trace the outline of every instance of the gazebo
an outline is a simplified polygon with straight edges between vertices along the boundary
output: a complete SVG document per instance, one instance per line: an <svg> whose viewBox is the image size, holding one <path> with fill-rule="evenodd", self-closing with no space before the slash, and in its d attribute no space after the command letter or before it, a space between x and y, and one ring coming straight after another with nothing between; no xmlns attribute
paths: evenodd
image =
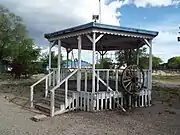
<svg viewBox="0 0 180 135"><path fill-rule="evenodd" d="M40 80L31 86L30 102L31 106L42 110L46 112L51 116L57 115L68 111L77 110L90 111L109 110L120 107L125 111L123 107L124 105L125 98L123 95L124 88L131 93L130 89L135 85L134 89L138 89L139 91L135 93L139 96L134 103L132 99L130 93L128 105L129 104L135 107L146 107L151 105L152 76L152 41L158 34L159 32L140 29L130 28L110 25L95 23L97 22L92 22L86 24L74 27L51 33L45 34L45 38L49 40L49 67L50 69L48 74ZM96 69L96 56L95 58L96 52L99 52L102 58L107 51L114 51L124 49L138 49L146 44L149 48L149 68L142 71L138 68L139 60L137 57L137 65L132 65L126 69ZM70 52L74 49L78 49L78 67L70 72L68 68L61 67L61 49L62 47L66 48L67 52L67 60ZM92 69L81 68L81 55L82 50L91 50L93 54L86 54L92 57ZM45 82L44 96L39 100L34 100L34 87L44 80ZM58 46L58 65L57 69L51 69L51 48L56 45ZM136 76L129 79L132 76ZM133 73L129 73L132 71Z"/></svg>

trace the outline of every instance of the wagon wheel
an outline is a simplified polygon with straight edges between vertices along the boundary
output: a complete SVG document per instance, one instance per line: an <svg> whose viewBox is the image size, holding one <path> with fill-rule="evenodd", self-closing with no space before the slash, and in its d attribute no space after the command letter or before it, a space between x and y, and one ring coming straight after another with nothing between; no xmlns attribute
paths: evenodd
<svg viewBox="0 0 180 135"><path fill-rule="evenodd" d="M133 95L141 91L144 85L144 74L143 70L136 65L131 65L127 67L126 67L123 72L122 74L121 81L123 87L125 91L132 95Z"/></svg>

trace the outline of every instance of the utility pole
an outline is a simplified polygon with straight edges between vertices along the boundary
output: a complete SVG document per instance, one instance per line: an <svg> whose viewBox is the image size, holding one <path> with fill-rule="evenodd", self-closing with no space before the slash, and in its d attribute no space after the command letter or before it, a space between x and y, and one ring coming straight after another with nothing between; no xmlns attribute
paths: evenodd
<svg viewBox="0 0 180 135"><path fill-rule="evenodd" d="M101 0L99 0L99 23L101 23Z"/></svg>
<svg viewBox="0 0 180 135"><path fill-rule="evenodd" d="M179 33L178 31L179 35L177 38L178 42L180 42L180 26L179 29Z"/></svg>

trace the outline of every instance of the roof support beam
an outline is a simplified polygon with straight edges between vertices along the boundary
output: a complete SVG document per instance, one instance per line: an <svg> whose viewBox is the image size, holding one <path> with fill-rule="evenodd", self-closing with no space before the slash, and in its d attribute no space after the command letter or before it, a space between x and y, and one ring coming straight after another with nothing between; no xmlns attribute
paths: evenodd
<svg viewBox="0 0 180 135"><path fill-rule="evenodd" d="M151 45L147 39L144 39L144 41L146 44L147 45L150 47L151 47Z"/></svg>
<svg viewBox="0 0 180 135"><path fill-rule="evenodd" d="M96 37L94 42L93 39L91 36L87 35L86 35L89 40L93 43L93 42L97 43L104 35L105 34L103 34L99 35L97 38Z"/></svg>

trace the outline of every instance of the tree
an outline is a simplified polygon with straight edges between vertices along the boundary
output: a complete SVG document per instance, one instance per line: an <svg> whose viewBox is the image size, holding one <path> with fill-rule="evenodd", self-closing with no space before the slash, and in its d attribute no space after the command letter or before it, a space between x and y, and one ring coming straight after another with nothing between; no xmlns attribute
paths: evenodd
<svg viewBox="0 0 180 135"><path fill-rule="evenodd" d="M175 56L177 57L173 57L169 59L167 64L169 68L176 69L180 68L180 56Z"/></svg>
<svg viewBox="0 0 180 135"><path fill-rule="evenodd" d="M49 54L47 53L43 53L40 60L42 63L42 65L44 68L49 65ZM51 68L57 68L58 56L57 54L56 56L54 52L51 52ZM62 67L65 62L64 60L63 62L63 57L61 54L61 65Z"/></svg>
<svg viewBox="0 0 180 135"><path fill-rule="evenodd" d="M40 53L40 49L36 48L33 40L29 37L28 32L25 26L21 17L17 16L6 8L1 5L0 6L0 52L0 60L5 59L9 59L7 60L12 61L13 71L15 74L19 76L24 72L28 70L29 70L30 63L33 61L36 61Z"/></svg>
<svg viewBox="0 0 180 135"><path fill-rule="evenodd" d="M96 64L96 68L101 68L101 66L102 64L104 69L109 69L112 64L113 60L112 62L112 59L108 58L104 58L99 60L99 64Z"/></svg>
<svg viewBox="0 0 180 135"><path fill-rule="evenodd" d="M120 68L123 64L127 64L127 66L132 64L136 64L137 60L137 49L126 49L124 50L120 50L116 52L115 51L116 60L118 61L119 65ZM141 67L146 67L146 65L143 65L146 63L148 62L143 63L145 62L142 63L141 61L143 61L141 60L146 61L148 56L146 52L146 48L144 47L141 49L139 49L139 53L140 63Z"/></svg>
<svg viewBox="0 0 180 135"><path fill-rule="evenodd" d="M159 68L160 64L163 62L161 58L154 56L152 58L152 62L153 70L155 68Z"/></svg>
<svg viewBox="0 0 180 135"><path fill-rule="evenodd" d="M118 51L115 53L116 57L116 59L119 63L119 67L120 67L124 64L130 65L133 64L137 64L137 49L125 49L127 50L122 50ZM139 66L142 68L147 69L149 66L149 54L146 53L146 48L144 47L140 49L139 50ZM162 61L159 57L152 56L152 66L154 67L158 67Z"/></svg>

